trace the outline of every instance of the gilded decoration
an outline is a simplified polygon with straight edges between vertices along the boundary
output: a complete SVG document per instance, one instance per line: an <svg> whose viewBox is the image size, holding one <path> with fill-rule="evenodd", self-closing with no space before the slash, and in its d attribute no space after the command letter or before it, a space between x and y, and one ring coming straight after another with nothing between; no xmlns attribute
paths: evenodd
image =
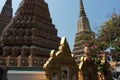
<svg viewBox="0 0 120 80"><path fill-rule="evenodd" d="M78 80L78 68L77 63L76 63L74 58L71 54L71 52L68 44L66 38L62 38L61 42L60 43L59 49L56 53L53 49L52 52L51 50L50 57L44 65L44 69L47 77L47 80Z"/></svg>

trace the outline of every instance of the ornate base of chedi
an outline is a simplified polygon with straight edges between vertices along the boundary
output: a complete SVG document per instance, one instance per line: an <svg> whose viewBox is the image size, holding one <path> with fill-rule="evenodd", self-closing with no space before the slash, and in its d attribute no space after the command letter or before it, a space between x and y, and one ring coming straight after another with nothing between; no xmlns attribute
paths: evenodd
<svg viewBox="0 0 120 80"><path fill-rule="evenodd" d="M33 67L37 67L42 66L47 59L47 57L43 56L39 56L35 55L35 52L33 53L34 50L36 50L36 48L32 46L33 47L28 48L30 47L25 48L27 47L22 48L22 51L21 49L20 51L21 48L20 47L16 47L12 48L11 46L11 50L14 50L12 51L16 50L15 51L14 54L10 55L9 53L11 52L7 50L9 49L4 49L7 51L3 51L7 53L5 55L5 53L1 56L0 57L0 65L4 66L8 66L15 67L15 66L18 67L22 66L20 67L26 67L24 66L28 67L26 66ZM18 53L20 54L17 54Z"/></svg>

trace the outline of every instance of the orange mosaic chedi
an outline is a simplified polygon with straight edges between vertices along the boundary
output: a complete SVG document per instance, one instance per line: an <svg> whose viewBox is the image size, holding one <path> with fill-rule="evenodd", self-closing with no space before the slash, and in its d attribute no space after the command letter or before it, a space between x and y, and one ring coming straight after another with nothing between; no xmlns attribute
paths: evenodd
<svg viewBox="0 0 120 80"><path fill-rule="evenodd" d="M60 39L57 35L57 29L56 29L54 24L52 24L52 19L51 19L48 7L48 4L44 1L46 0L22 0L16 13L14 17L8 25L8 26L5 27L1 35L0 43L1 43L0 63L0 65L4 66L8 66L13 67L11 66L22 67L27 67L25 66L31 67L35 67L42 66L47 59L48 59L50 51L53 49L58 50L59 43ZM6 0L8 1L10 0Z"/></svg>

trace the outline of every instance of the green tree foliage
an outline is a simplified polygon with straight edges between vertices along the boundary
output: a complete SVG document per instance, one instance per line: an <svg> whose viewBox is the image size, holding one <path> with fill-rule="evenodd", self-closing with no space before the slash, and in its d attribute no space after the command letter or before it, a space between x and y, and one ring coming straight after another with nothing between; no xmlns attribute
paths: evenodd
<svg viewBox="0 0 120 80"><path fill-rule="evenodd" d="M120 15L118 15L114 14L111 18L112 19L110 19L103 24L101 29L98 35L97 42L100 49L104 51L104 50L109 49L110 49L110 53L112 53L113 59L116 61L120 61L120 54L119 56L120 52Z"/></svg>

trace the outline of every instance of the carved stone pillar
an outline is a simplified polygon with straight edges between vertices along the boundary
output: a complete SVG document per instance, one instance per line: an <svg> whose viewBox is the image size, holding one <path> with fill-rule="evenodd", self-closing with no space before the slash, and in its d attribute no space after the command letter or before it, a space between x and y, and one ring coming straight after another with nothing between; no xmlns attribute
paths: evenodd
<svg viewBox="0 0 120 80"><path fill-rule="evenodd" d="M6 59L8 60L6 60L7 62L7 66L13 66L13 67L17 66L17 58L12 56L8 56Z"/></svg>
<svg viewBox="0 0 120 80"><path fill-rule="evenodd" d="M18 55L17 62L18 63L17 66L20 67L24 67L28 66L28 61L27 57L20 55L19 57Z"/></svg>
<svg viewBox="0 0 120 80"><path fill-rule="evenodd" d="M28 66L28 59L26 55L24 55L24 50L22 50L21 55L20 54L17 58L18 63L17 61L18 65L18 67L23 67Z"/></svg>
<svg viewBox="0 0 120 80"><path fill-rule="evenodd" d="M39 64L38 66L39 62L39 58L29 55L31 56L28 57L29 67L39 67Z"/></svg>
<svg viewBox="0 0 120 80"><path fill-rule="evenodd" d="M6 66L6 57L2 57L1 55L0 60L0 65L2 66Z"/></svg>

